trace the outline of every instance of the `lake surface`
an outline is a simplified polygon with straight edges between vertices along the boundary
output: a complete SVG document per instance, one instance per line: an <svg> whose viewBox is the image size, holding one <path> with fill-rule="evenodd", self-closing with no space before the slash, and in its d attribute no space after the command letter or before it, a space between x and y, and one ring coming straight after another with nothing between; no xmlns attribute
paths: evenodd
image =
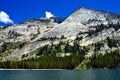
<svg viewBox="0 0 120 80"><path fill-rule="evenodd" d="M99 69L97 70L0 70L0 80L120 80L120 69L110 70L105 70Z"/></svg>

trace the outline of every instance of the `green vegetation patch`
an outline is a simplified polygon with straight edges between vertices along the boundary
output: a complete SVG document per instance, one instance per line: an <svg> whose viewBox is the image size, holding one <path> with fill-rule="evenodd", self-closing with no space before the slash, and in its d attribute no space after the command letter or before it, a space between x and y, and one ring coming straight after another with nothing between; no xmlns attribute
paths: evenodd
<svg viewBox="0 0 120 80"><path fill-rule="evenodd" d="M13 50L19 48L20 49L24 47L26 45L30 43L31 42L18 42L8 43L4 42L2 46L0 46L0 55L3 55L3 53L9 53Z"/></svg>
<svg viewBox="0 0 120 80"><path fill-rule="evenodd" d="M57 57L53 55L47 55L40 57L36 59L32 58L32 59L22 61L14 62L12 61L0 62L0 68L15 69L74 69L77 65L81 63L84 58L84 57L78 54L72 54L71 56L59 57Z"/></svg>
<svg viewBox="0 0 120 80"><path fill-rule="evenodd" d="M95 54L90 58L90 62L86 65L93 68L120 68L120 52L119 54L120 51L118 50L113 51L108 53L107 51L105 55L100 54L98 55L99 54Z"/></svg>

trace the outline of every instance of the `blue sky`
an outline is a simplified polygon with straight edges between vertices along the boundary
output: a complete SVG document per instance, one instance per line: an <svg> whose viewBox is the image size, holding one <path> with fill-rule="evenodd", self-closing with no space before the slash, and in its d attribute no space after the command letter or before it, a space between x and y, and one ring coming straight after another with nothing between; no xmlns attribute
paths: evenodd
<svg viewBox="0 0 120 80"><path fill-rule="evenodd" d="M45 17L45 13L46 11L51 12L54 16L61 17L67 17L78 8L81 7L83 7L97 9L111 12L120 13L120 0L0 0L0 25L6 25L10 23L13 23L13 21L16 25L16 23L20 23L33 18L37 18L38 19L42 17Z"/></svg>

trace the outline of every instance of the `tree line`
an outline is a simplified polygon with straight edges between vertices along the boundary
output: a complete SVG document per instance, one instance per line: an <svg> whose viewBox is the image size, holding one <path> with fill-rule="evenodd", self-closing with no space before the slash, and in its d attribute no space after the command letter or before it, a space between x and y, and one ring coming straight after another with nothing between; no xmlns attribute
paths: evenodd
<svg viewBox="0 0 120 80"><path fill-rule="evenodd" d="M38 59L32 58L27 60L15 62L12 61L0 62L0 68L13 69L73 69L78 65L81 63L84 58L84 57L79 54L72 54L71 56L59 57L52 55L48 55L37 58Z"/></svg>
<svg viewBox="0 0 120 80"><path fill-rule="evenodd" d="M102 55L104 54L95 54L90 58L90 62L86 65L89 67L94 68L120 68L120 52L119 54L120 51L118 50L114 50L116 51L107 52L106 50L106 54Z"/></svg>
<svg viewBox="0 0 120 80"><path fill-rule="evenodd" d="M78 44L80 43L74 42L74 45L73 46L69 45L69 43L60 42L60 43L56 45L50 44L52 45L48 45L41 47L35 51L31 52L36 55L40 57L38 58L33 58L25 60L15 62L13 61L0 62L0 68L15 69L73 69L80 64L85 57L84 58L85 54L86 52L87 54L87 48L83 47L82 47ZM60 57L57 56L55 55L59 53L70 53L72 54L68 56ZM27 57L26 55L23 55L22 58Z"/></svg>

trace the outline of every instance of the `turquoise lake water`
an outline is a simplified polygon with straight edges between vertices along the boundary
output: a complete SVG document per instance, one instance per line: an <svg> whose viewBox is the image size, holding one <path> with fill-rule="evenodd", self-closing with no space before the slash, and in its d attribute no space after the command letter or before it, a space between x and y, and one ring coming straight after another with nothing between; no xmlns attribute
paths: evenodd
<svg viewBox="0 0 120 80"><path fill-rule="evenodd" d="M110 70L103 70L99 69L97 70L0 70L0 80L120 80L120 69Z"/></svg>

